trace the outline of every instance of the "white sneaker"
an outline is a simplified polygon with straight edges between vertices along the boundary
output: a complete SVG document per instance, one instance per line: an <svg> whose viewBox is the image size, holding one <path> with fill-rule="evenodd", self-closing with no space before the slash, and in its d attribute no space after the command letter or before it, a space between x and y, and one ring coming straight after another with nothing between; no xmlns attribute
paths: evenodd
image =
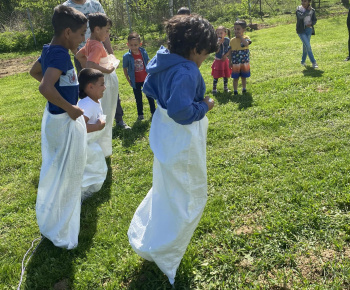
<svg viewBox="0 0 350 290"><path fill-rule="evenodd" d="M312 64L313 69L314 68L318 68L318 66L316 62Z"/></svg>
<svg viewBox="0 0 350 290"><path fill-rule="evenodd" d="M121 128L125 129L129 130L127 129L131 129L131 127L127 125L124 121L118 121L120 122L116 122L117 126L121 127Z"/></svg>
<svg viewBox="0 0 350 290"><path fill-rule="evenodd" d="M301 65L305 67L306 66L305 62L301 62Z"/></svg>

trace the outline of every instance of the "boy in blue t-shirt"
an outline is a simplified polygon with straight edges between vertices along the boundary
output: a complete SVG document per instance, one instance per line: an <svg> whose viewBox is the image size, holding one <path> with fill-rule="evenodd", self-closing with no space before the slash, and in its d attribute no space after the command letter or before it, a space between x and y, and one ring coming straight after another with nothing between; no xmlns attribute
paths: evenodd
<svg viewBox="0 0 350 290"><path fill-rule="evenodd" d="M48 101L43 117L41 133L42 155L42 163L36 205L37 221L42 235L52 241L56 246L71 249L77 247L80 223L81 189L82 178L86 160L86 128L82 110L77 105L79 90L79 83L68 50L76 50L79 44L84 41L87 24L87 18L78 10L62 5L55 7L52 22L54 29L54 36L50 44L44 46L41 55L30 70L30 75L40 82L39 91Z"/></svg>

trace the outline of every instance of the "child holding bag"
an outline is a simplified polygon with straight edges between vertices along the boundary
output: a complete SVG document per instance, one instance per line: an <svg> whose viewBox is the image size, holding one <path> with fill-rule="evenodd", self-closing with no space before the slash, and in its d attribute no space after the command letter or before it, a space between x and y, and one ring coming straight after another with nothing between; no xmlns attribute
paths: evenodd
<svg viewBox="0 0 350 290"><path fill-rule="evenodd" d="M104 92L104 96L101 100L101 103L103 111L106 116L106 124L104 132L100 138L99 142L106 158L112 155L112 131L114 118L118 101L118 78L115 72L116 67L118 66L118 62L113 55L108 55L102 43L105 39L109 37L109 30L112 24L111 20L104 14L100 13L93 13L88 16L91 32L91 36L87 41L84 47L80 49L76 56L78 60L84 68L93 68L101 71L104 75L106 89Z"/></svg>
<svg viewBox="0 0 350 290"><path fill-rule="evenodd" d="M100 190L106 178L108 169L106 163L102 149L98 142L102 134L106 124L101 105L100 100L103 96L103 93L106 87L105 86L104 77L103 73L97 70L89 68L87 69L82 69L78 77L80 90L79 94L80 100L77 105L84 110L84 118L86 123L87 133L87 151L86 164L83 176L82 187L82 200L84 200L92 194Z"/></svg>
<svg viewBox="0 0 350 290"><path fill-rule="evenodd" d="M152 120L149 139L151 148L154 154L153 173L153 186L135 212L128 231L129 242L138 255L150 261L154 261L167 276L170 283L174 284L176 272L192 236L197 226L203 212L207 198L206 139L208 124L206 113L213 108L214 102L208 97L203 97L206 90L204 81L199 69L202 63L210 53L217 51L217 37L214 29L208 21L197 15L177 15L170 19L165 26L168 37L168 49L161 46L156 55L149 63L147 67L148 75L144 84L143 91L149 96L156 99L158 105Z"/></svg>
<svg viewBox="0 0 350 290"><path fill-rule="evenodd" d="M80 227L81 195L81 187L86 158L86 128L82 110L77 106L79 87L77 78L68 50L76 50L79 44L83 41L87 25L87 19L82 13L73 8L60 5L55 7L52 22L54 30L54 36L50 44L44 46L41 55L30 70L30 75L40 82L39 91L48 101L42 120L41 133L42 162L36 204L36 216L41 234L53 242L54 246L70 249L75 248L78 244L78 238Z"/></svg>

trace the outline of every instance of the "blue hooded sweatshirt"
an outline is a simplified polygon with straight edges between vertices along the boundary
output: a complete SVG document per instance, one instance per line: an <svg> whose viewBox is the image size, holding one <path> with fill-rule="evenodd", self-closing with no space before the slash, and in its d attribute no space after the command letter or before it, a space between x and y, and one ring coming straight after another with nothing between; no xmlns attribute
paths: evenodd
<svg viewBox="0 0 350 290"><path fill-rule="evenodd" d="M168 116L181 125L186 125L202 119L208 111L208 106L203 100L206 89L204 81L199 69L195 63L175 53L171 53L165 47L161 46L156 55L148 64L146 70L148 74L144 82L143 91L148 97L154 98L161 107L167 110Z"/></svg>

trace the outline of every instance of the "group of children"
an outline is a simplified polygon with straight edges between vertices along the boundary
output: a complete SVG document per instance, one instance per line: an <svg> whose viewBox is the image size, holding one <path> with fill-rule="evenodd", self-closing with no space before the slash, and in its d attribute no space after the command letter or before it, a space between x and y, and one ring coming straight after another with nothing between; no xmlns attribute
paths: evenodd
<svg viewBox="0 0 350 290"><path fill-rule="evenodd" d="M238 81L241 77L242 85L242 93L246 93L246 78L250 77L249 46L251 42L250 38L244 34L247 25L244 20L237 20L234 24L234 29L235 37L230 40L230 30L229 30L223 26L219 26L216 31L218 38L218 42L219 48L216 52L214 61L212 65L213 87L212 93L217 94L217 84L219 78L223 78L224 84L224 91L229 93L228 84L228 78L232 76L233 80L234 95L238 95Z"/></svg>
<svg viewBox="0 0 350 290"><path fill-rule="evenodd" d="M234 27L235 37L230 40L228 30L221 26L215 31L212 25L199 15L189 15L186 11L166 21L167 48L162 46L150 62L146 51L141 46L140 36L132 32L128 38L129 51L123 56L123 68L125 76L134 92L137 106L138 120L143 120L142 91L146 94L152 115L152 120L149 139L154 156L153 171L153 185L133 216L128 232L130 245L140 256L157 264L173 285L177 269L203 212L207 198L206 141L208 123L206 113L214 107L214 102L209 96L205 96L206 87L199 68L210 53L217 52L212 67L213 81L213 93L217 92L216 85L219 78L224 77L224 90L228 91L227 83L230 76L234 79L234 93L238 94L238 78L242 78L242 92L246 92L246 78L250 76L249 55L250 38L243 34L247 24L243 21L236 21ZM83 68L77 77L68 50L75 51L84 39L88 20L82 13L71 7L60 5L54 9L52 20L54 36L50 44L44 45L42 53L29 73L40 82L39 91L48 101L42 120L42 162L36 206L37 221L42 235L51 240L56 246L71 249L77 247L80 224L80 213L82 200L101 189L107 174L106 158L112 154L112 126L118 99L118 79L115 72L118 62L113 55L107 53L102 43L109 35L109 30L112 24L109 18L103 13L93 13L89 15L91 36L75 56Z"/></svg>
<svg viewBox="0 0 350 290"><path fill-rule="evenodd" d="M234 31L235 37L230 40L230 31L226 28L222 26L219 26L216 31L218 38L219 47L215 55L215 59L212 65L213 87L212 93L217 94L217 84L219 78L223 78L224 86L224 92L228 92L228 79L231 75L233 82L234 95L238 95L238 81L241 77L242 87L242 94L246 93L246 78L250 77L249 46L252 42L248 36L244 35L247 25L244 20L237 20L234 24ZM297 21L296 26L296 31L302 42L303 46L303 50L301 62L301 66L306 66L305 62L308 55L314 69L319 67L314 57L310 43L311 35L315 34L314 26L317 21L315 9L311 7L311 0L301 0L301 5L297 7L296 12Z"/></svg>

